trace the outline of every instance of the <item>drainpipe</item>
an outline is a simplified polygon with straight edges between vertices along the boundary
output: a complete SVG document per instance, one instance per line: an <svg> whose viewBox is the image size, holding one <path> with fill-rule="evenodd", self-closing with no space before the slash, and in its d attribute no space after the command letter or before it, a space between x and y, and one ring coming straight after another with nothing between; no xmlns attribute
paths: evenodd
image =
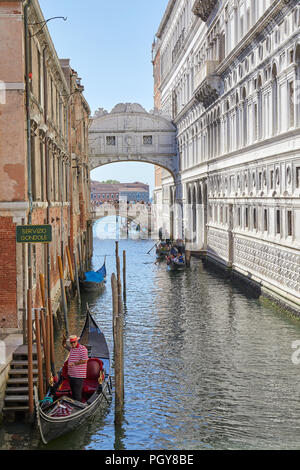
<svg viewBox="0 0 300 470"><path fill-rule="evenodd" d="M31 130L30 107L30 88L29 73L31 72L30 68L29 53L29 39L28 16L28 10L32 0L25 0L27 1L23 4L24 8L24 28L25 58L25 65L26 105L27 132L27 166L28 188L29 209L28 218L28 224L31 225L32 223L33 199L32 194L31 162ZM31 245L29 242L28 247L28 264L29 272L31 272L32 261L31 256ZM31 288L31 279L29 279L29 288Z"/></svg>
<svg viewBox="0 0 300 470"><path fill-rule="evenodd" d="M48 225L50 225L50 205L51 201L50 188L50 176L49 157L48 134L48 130L46 130L45 143L45 159L46 181L46 193L47 209L47 213L46 220ZM43 66L44 88L44 121L47 128L48 102L47 74L46 59L46 53L47 45L43 50ZM51 269L50 246L49 242L46 246L47 268L47 276L46 274L47 284L48 298L51 299Z"/></svg>

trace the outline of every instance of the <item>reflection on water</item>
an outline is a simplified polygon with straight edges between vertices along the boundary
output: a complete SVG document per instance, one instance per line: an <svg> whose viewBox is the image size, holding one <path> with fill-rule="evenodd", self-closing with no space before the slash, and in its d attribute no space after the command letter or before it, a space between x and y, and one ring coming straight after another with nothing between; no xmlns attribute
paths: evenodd
<svg viewBox="0 0 300 470"><path fill-rule="evenodd" d="M292 363L292 342L300 338L300 323L246 296L230 283L205 270L200 261L192 259L192 267L184 272L168 272L163 263L155 265L154 249L147 255L154 242L150 240L120 240L118 249L127 251L127 296L124 345L125 353L125 407L122 428L114 428L114 404L101 410L87 423L86 427L45 446L40 443L36 429L15 424L0 427L0 448L65 449L185 449L300 449L300 388L299 367ZM82 309L73 301L69 316L70 333L80 333L85 317L85 306L87 301L112 347L112 328L110 274L115 271L114 240L95 240L94 268L100 267L106 254L108 278L106 289L102 294L82 295ZM65 354L60 345L61 335L56 334L57 366L63 361Z"/></svg>

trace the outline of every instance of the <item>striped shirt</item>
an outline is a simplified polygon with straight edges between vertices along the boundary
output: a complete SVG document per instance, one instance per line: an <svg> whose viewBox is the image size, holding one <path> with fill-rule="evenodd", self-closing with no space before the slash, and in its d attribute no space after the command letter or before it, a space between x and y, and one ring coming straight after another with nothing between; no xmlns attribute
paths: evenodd
<svg viewBox="0 0 300 470"><path fill-rule="evenodd" d="M85 346L78 344L79 345L75 348L71 348L68 360L68 374L70 377L79 378L86 378L87 366L87 362L83 364L77 365L69 365L72 363L77 362L83 360L88 360L88 354L87 349Z"/></svg>

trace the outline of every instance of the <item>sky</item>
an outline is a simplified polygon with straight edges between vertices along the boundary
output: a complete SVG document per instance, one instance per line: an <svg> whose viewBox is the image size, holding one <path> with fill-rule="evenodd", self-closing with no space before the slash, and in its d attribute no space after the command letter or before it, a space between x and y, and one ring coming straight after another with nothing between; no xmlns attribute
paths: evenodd
<svg viewBox="0 0 300 470"><path fill-rule="evenodd" d="M151 59L151 46L169 0L84 0L39 0L45 19L58 16L67 17L67 21L56 19L48 22L48 28L59 58L71 58L71 67L77 71L85 88L84 95L90 105L92 114L99 108L103 108L110 112L117 103L139 103L149 112L153 107L153 73ZM123 182L141 181L149 184L152 192L154 185L154 166L149 164L132 162L110 164L92 171L91 178L99 181L113 179Z"/></svg>

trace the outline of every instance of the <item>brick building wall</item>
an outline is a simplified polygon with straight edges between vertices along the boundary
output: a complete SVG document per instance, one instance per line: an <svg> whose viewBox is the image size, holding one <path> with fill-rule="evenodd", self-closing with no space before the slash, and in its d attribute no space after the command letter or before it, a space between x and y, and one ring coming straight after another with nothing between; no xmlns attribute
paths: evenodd
<svg viewBox="0 0 300 470"><path fill-rule="evenodd" d="M38 0L31 0L27 11L29 33L25 42L25 4L21 0L10 2L0 0L0 80L5 82L5 101L2 92L0 99L0 332L22 331L22 315L20 311L26 304L26 291L28 284L28 264L32 264L33 307L41 307L41 295L39 285L39 274L43 273L49 286L52 300L57 298L60 289L57 256L61 255L66 276L68 271L65 247L69 246L71 253L80 246L85 259L91 257L90 192L88 161L88 132L90 109L83 95L84 89L76 72L71 68L69 59L59 60L46 25L41 29L44 19ZM16 244L16 226L30 223L34 225L52 224L53 240L49 245L35 244L29 252L28 245ZM29 86L26 94L26 47L28 41L28 69ZM27 121L29 117L30 123L30 141L27 141ZM27 115L26 103L30 104ZM30 202L30 192L32 196L32 206Z"/></svg>

